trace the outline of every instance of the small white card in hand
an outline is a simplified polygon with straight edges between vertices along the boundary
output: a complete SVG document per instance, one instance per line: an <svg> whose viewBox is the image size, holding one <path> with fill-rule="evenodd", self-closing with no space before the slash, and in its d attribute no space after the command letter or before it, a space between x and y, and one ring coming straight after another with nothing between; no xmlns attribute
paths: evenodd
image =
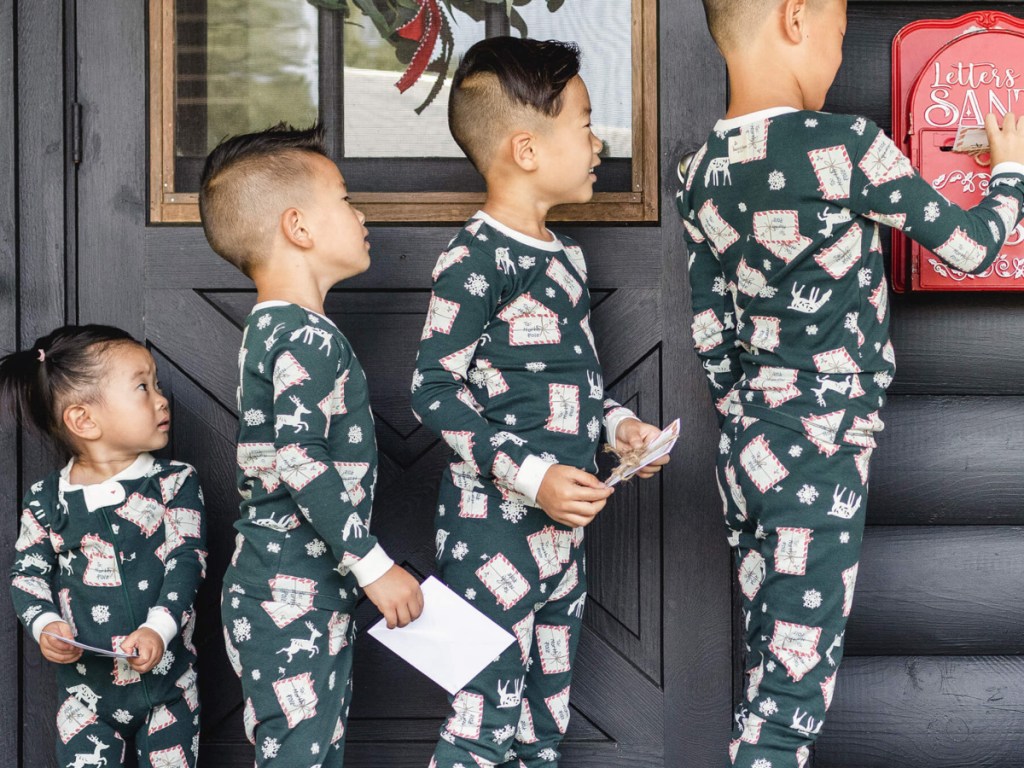
<svg viewBox="0 0 1024 768"><path fill-rule="evenodd" d="M611 487L628 478L644 467L650 464L669 453L675 445L680 433L680 419L677 418L654 439L648 445L645 452L637 465L630 468L621 474L613 473L611 477L605 481L605 485Z"/></svg>
<svg viewBox="0 0 1024 768"><path fill-rule="evenodd" d="M515 641L515 637L483 614L437 579L431 576L421 584L424 601L423 612L417 620L402 628L388 629L385 621L381 620L369 629L368 633L392 651L454 695Z"/></svg>
<svg viewBox="0 0 1024 768"><path fill-rule="evenodd" d="M115 651L89 645L45 630L41 630L41 634L45 634L55 638L62 642L81 649L92 654L109 657L126 659L138 657L137 651L132 653L127 653L120 651Z"/></svg>

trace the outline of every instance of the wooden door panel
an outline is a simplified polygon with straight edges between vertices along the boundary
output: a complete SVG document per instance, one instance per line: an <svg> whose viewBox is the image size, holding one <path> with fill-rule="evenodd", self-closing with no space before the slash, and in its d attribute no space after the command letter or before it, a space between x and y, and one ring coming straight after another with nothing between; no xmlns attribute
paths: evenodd
<svg viewBox="0 0 1024 768"><path fill-rule="evenodd" d="M588 549L592 586L579 664L584 683L574 690L574 716L567 734L567 766L614 764L624 759L651 759L661 730L661 503L659 482L625 484L589 532ZM243 753L250 749L241 732L241 691L223 651L219 621L219 583L232 550L238 503L234 474L235 391L241 326L255 299L255 292L206 290L152 287L147 294L147 335L160 362L161 375L175 402L173 454L200 467L207 496L211 556L208 580L198 604L202 615L197 641L203 652L201 691L215 702L204 715L204 743L233 744ZM387 551L398 561L422 577L433 571L433 520L438 480L450 450L414 419L409 406L409 385L429 294L429 284L418 291L335 291L326 302L326 311L349 338L368 372L381 461L373 525ZM358 642L350 754L352 763L379 766L383 749L394 749L394 734L398 733L415 759L425 763L449 705L435 686L364 636ZM656 327L658 299L654 292L634 289L600 291L593 314L601 357L612 361L609 391L651 422L660 423L662 374ZM357 611L357 625L365 627L377 619L377 611L365 600Z"/></svg>

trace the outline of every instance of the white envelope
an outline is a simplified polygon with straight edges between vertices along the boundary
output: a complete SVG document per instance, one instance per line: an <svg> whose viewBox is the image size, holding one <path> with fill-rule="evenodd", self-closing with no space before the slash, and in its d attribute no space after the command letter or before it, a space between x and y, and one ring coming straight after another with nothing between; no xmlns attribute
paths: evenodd
<svg viewBox="0 0 1024 768"><path fill-rule="evenodd" d="M433 576L421 583L424 600L424 610L417 620L402 628L388 629L385 621L381 620L369 628L368 633L392 651L454 695L515 641L515 636L502 628Z"/></svg>
<svg viewBox="0 0 1024 768"><path fill-rule="evenodd" d="M138 652L127 653L93 646L71 639L59 635L42 629L40 633L56 638L62 642L81 649L92 654L114 658L119 658L126 659L138 657Z"/></svg>

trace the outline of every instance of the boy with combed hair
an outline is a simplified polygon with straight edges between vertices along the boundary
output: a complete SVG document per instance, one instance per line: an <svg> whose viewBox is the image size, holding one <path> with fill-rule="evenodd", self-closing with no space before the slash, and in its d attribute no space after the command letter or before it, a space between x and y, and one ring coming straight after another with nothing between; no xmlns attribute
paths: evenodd
<svg viewBox="0 0 1024 768"><path fill-rule="evenodd" d="M437 561L442 580L519 640L457 694L431 763L436 768L507 765L555 766L568 721L572 666L581 628L586 587L583 528L600 511L613 491L592 475L601 428L618 447L639 448L660 432L604 396L602 374L590 329L586 263L579 245L546 229L547 213L556 204L585 202L591 199L601 141L591 132L589 95L579 73L579 52L572 44L494 37L471 47L454 75L449 113L451 133L487 181L487 201L450 243L433 270L434 285L413 379L413 408L420 419L447 442L456 454L442 476L436 520ZM640 473L650 478L660 464Z"/></svg>
<svg viewBox="0 0 1024 768"><path fill-rule="evenodd" d="M369 530L377 471L377 451L365 375L347 339L324 313L324 299L332 285L366 271L370 262L363 214L349 203L344 178L324 150L321 129L295 130L282 125L264 132L229 138L210 153L203 171L200 204L204 228L212 248L254 281L258 300L245 322L239 359L237 481L242 500L234 554L223 581L222 612L227 653L243 685L245 731L256 748L256 765L342 767L351 684L352 652L355 630L352 615L361 591L382 611L389 627L406 624L420 615L423 599L415 579L390 560Z"/></svg>
<svg viewBox="0 0 1024 768"><path fill-rule="evenodd" d="M694 343L710 380L722 430L718 473L730 543L735 549L748 655L748 680L729 751L732 763L743 768L792 768L805 765L832 698L857 574L866 506L870 458L896 361L888 330L888 297L878 222L901 229L955 269L976 274L989 267L1020 220L1024 190L1024 124L1008 114L1002 128L991 114L987 122L994 166L988 196L970 212L951 204L919 177L893 142L865 118L819 112L841 62L846 22L846 0L704 0L710 28L729 66L729 110L690 164L678 201L689 251Z"/></svg>

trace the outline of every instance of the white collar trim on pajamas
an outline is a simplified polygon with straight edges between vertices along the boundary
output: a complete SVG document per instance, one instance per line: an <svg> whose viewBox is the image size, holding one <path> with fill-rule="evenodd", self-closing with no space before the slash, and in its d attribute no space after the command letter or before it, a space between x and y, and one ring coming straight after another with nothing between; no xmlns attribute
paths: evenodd
<svg viewBox="0 0 1024 768"><path fill-rule="evenodd" d="M775 107L743 115L728 119L722 119L717 122L714 128L715 132L727 132L743 125L768 119L785 114L793 113L799 111L792 107Z"/></svg>
<svg viewBox="0 0 1024 768"><path fill-rule="evenodd" d="M540 250L552 252L559 252L563 250L563 245L557 236L551 231L547 230L553 239L549 242L529 236L503 224L482 210L475 213L472 218L482 220L490 226L516 241Z"/></svg>
<svg viewBox="0 0 1024 768"><path fill-rule="evenodd" d="M262 310L275 307L297 306L301 309L318 317L329 323L336 328L336 324L327 316L303 306L289 302L278 300L270 300L258 303L251 308L250 315Z"/></svg>
<svg viewBox="0 0 1024 768"><path fill-rule="evenodd" d="M101 508L122 502L126 496L125 491L120 481L138 479L144 477L151 471L155 461L154 457L148 453L141 453L131 465L113 476L101 482L87 485L83 485L71 483L69 479L71 470L75 461L73 457L60 472L59 481L59 489L62 493L72 491L82 491L87 508L91 512Z"/></svg>

